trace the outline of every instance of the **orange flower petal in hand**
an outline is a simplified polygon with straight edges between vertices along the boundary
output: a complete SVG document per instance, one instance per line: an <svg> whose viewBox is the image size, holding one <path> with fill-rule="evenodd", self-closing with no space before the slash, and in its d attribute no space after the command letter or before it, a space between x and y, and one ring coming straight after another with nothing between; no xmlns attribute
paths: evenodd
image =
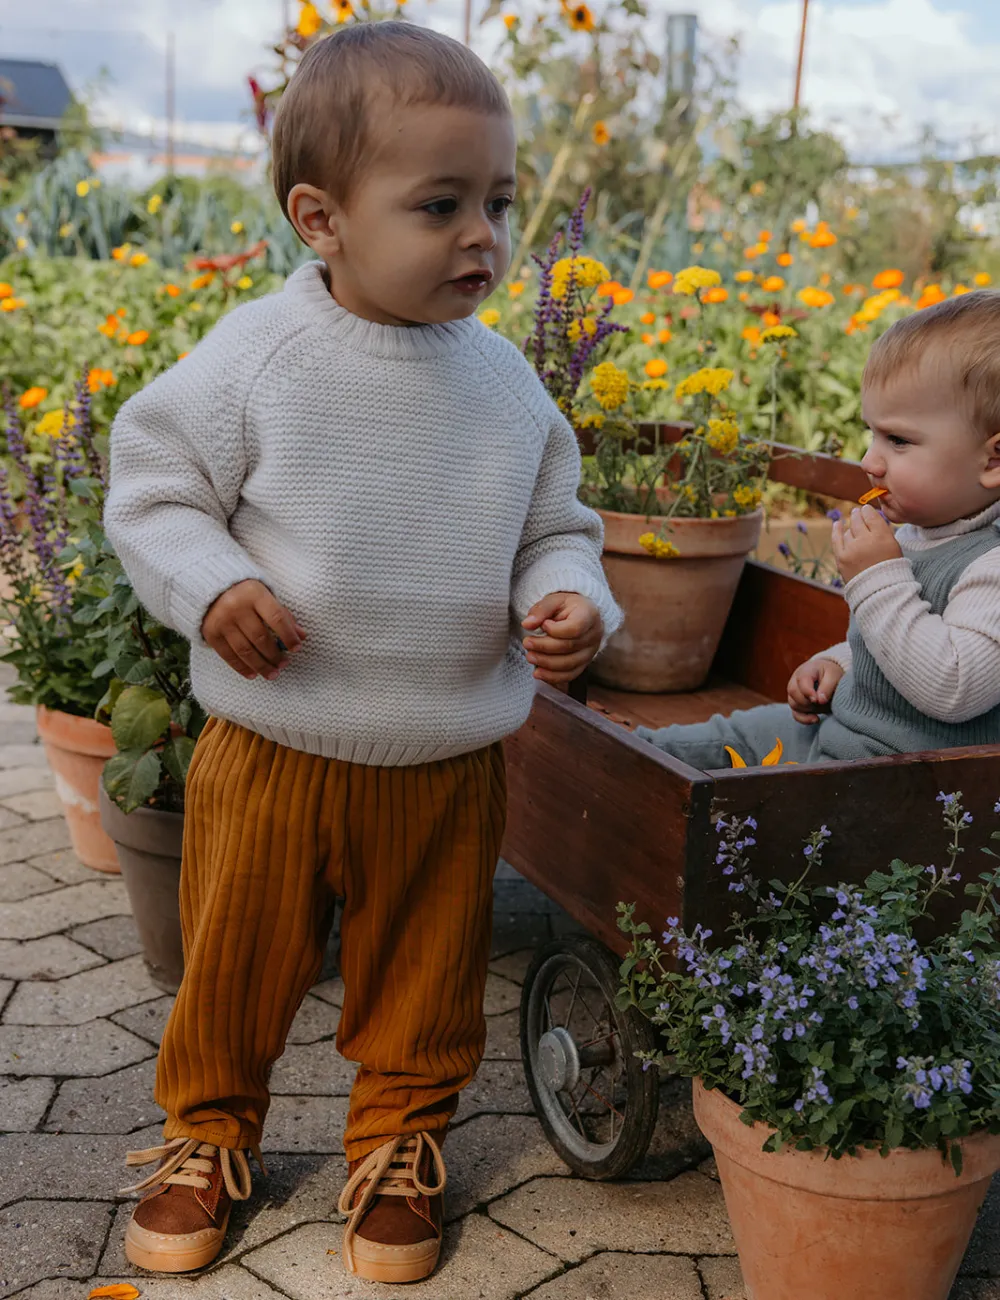
<svg viewBox="0 0 1000 1300"><path fill-rule="evenodd" d="M888 489L881 487L875 487L862 495L859 499L859 504L862 506L873 502L888 494Z"/></svg>
<svg viewBox="0 0 1000 1300"><path fill-rule="evenodd" d="M745 761L736 750L729 746L724 746L725 749L731 760L733 769L740 768L746 768L747 765Z"/></svg>

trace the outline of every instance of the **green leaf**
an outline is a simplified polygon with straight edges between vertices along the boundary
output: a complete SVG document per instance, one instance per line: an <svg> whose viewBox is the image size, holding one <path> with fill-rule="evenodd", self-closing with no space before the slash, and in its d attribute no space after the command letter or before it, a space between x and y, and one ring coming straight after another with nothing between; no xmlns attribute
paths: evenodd
<svg viewBox="0 0 1000 1300"><path fill-rule="evenodd" d="M149 687L133 686L123 692L114 707L111 724L114 741L121 751L150 749L165 732L170 723L170 708L168 702L159 691Z"/></svg>
<svg viewBox="0 0 1000 1300"><path fill-rule="evenodd" d="M110 682L107 690L95 710L95 720L103 722L108 722L115 705L126 687L125 683L116 677Z"/></svg>
<svg viewBox="0 0 1000 1300"><path fill-rule="evenodd" d="M106 676L113 671L114 665L113 660L105 659L95 666L91 674L92 678L98 678Z"/></svg>
<svg viewBox="0 0 1000 1300"><path fill-rule="evenodd" d="M184 736L170 738L163 749L162 754L163 763L171 777L182 787L185 783L188 770L194 751L195 743L190 737Z"/></svg>
<svg viewBox="0 0 1000 1300"><path fill-rule="evenodd" d="M904 1132L903 1122L899 1116L892 1116L887 1122L885 1132L885 1139L884 1143L885 1147L891 1150L898 1148L902 1143Z"/></svg>
<svg viewBox="0 0 1000 1300"><path fill-rule="evenodd" d="M147 802L155 792L160 781L161 767L159 756L151 750L145 752L134 750L118 754L105 764L103 775L105 789L114 802L126 813L130 813Z"/></svg>

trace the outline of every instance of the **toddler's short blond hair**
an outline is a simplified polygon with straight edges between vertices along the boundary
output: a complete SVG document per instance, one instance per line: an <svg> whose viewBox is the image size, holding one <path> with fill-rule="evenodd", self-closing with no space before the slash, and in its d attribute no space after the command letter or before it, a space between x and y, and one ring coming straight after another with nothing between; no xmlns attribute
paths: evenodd
<svg viewBox="0 0 1000 1300"><path fill-rule="evenodd" d="M1000 432L1000 291L978 290L949 299L913 313L892 325L873 345L863 375L862 386L883 385L915 371L926 356L937 351L952 371L956 395L966 405L972 429L986 439Z"/></svg>
<svg viewBox="0 0 1000 1300"><path fill-rule="evenodd" d="M286 216L288 195L295 184L308 183L329 192L339 203L345 202L371 148L370 126L374 107L388 104L401 110L421 103L468 107L489 113L510 114L510 105L504 90L490 69L464 45L442 34L401 21L357 22L316 43L307 50L281 99L275 118L272 142L272 173L275 192Z"/></svg>

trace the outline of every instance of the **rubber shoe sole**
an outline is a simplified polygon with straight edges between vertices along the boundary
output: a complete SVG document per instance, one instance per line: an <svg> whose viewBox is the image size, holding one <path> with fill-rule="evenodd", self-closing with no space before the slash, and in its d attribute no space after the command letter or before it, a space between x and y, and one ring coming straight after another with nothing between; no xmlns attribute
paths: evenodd
<svg viewBox="0 0 1000 1300"><path fill-rule="evenodd" d="M205 1267L216 1259L222 1249L229 1218L229 1213L219 1229L206 1229L190 1234L161 1234L140 1226L132 1219L127 1226L125 1238L125 1251L127 1259L135 1265L152 1272L177 1273L192 1271Z"/></svg>
<svg viewBox="0 0 1000 1300"><path fill-rule="evenodd" d="M441 1239L430 1239L415 1244L401 1245L388 1245L371 1241L356 1235L353 1242L354 1267L352 1271L355 1275L372 1281L398 1284L420 1281L430 1276L436 1267L440 1253Z"/></svg>

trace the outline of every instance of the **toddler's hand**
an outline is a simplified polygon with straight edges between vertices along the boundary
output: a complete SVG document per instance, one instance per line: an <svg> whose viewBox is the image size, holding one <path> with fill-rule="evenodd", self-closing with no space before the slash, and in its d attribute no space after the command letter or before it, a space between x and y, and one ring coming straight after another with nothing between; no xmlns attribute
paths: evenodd
<svg viewBox="0 0 1000 1300"><path fill-rule="evenodd" d="M837 686L844 674L843 668L832 660L814 658L801 665L793 674L788 683L788 702L795 720L803 724L812 724L818 722L820 712L827 712Z"/></svg>
<svg viewBox="0 0 1000 1300"><path fill-rule="evenodd" d="M288 652L297 651L307 635L289 611L276 600L268 588L258 580L245 580L228 589L214 601L204 618L201 629L204 640L240 675L250 680L260 675L270 680L277 678L280 669L287 661L287 655L278 644L279 638Z"/></svg>
<svg viewBox="0 0 1000 1300"><path fill-rule="evenodd" d="M596 605L586 597L573 592L556 592L545 597L534 605L521 625L530 632L537 629L546 635L528 636L523 642L529 663L535 666L535 677L554 685L566 683L577 677L592 659L599 649L603 633L602 618Z"/></svg>
<svg viewBox="0 0 1000 1300"><path fill-rule="evenodd" d="M852 510L849 518L837 520L833 525L832 546L841 576L847 582L875 564L902 557L902 551L894 536L892 528L882 514L870 505Z"/></svg>

